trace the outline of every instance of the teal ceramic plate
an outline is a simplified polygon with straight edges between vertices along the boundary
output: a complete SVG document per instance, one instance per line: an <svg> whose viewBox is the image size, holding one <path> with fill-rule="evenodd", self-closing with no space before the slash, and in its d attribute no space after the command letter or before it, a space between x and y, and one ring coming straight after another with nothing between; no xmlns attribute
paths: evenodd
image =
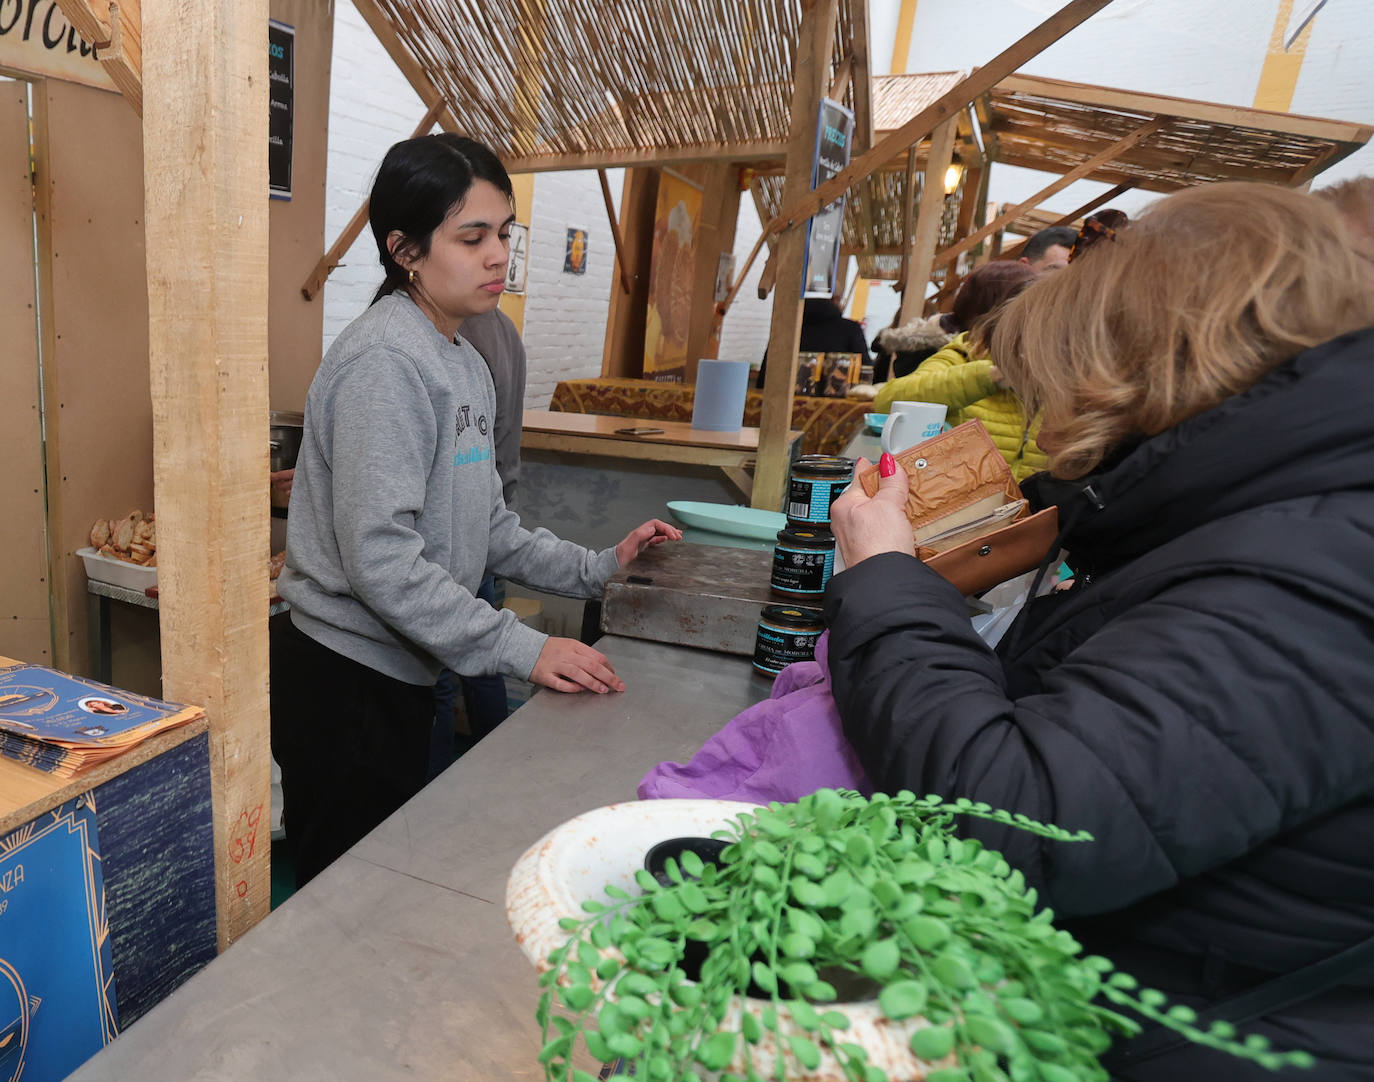
<svg viewBox="0 0 1374 1082"><path fill-rule="evenodd" d="M666 506L674 516L685 525L720 533L759 540L774 540L778 531L784 528L786 521L785 514L749 507L690 501L669 501Z"/></svg>
<svg viewBox="0 0 1374 1082"><path fill-rule="evenodd" d="M875 435L881 435L884 426L889 414L867 413L865 416L865 424L869 432Z"/></svg>

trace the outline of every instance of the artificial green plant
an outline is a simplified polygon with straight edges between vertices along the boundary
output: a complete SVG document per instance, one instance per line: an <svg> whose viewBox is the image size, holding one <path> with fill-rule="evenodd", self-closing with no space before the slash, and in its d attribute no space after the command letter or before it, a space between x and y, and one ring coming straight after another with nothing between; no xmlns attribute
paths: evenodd
<svg viewBox="0 0 1374 1082"><path fill-rule="evenodd" d="M643 869L636 876L641 895L606 886L607 902L583 902L586 917L562 921L571 938L551 954L536 1015L545 1039L540 1059L549 1081L596 1082L571 1062L579 1041L597 1061L626 1060L632 1077L643 1082L687 1082L721 1072L722 1082L786 1079L788 1062L814 1069L828 1048L852 1082L891 1082L846 1035L845 999L876 998L885 1016L897 1022L920 1014L929 1022L910 1037L911 1051L922 1060L953 1062L929 1073L928 1082L1086 1082L1109 1077L1098 1061L1115 1036L1137 1033L1140 1025L1113 1008L1126 1007L1193 1040L1271 1068L1311 1064L1306 1053L1273 1051L1262 1036L1238 1037L1225 1022L1199 1029L1193 1011L1138 983L1104 957L1086 956L999 853L953 835L955 814L988 819L1063 842L1089 841L1087 833L1075 834L966 800L822 790L799 801L740 815L715 836L730 841L717 867L688 852L669 866L666 887ZM758 1019L747 1011L726 1025L730 1003L745 993L771 1002ZM777 1012L785 1010L804 1033L781 1035ZM706 957L693 975L683 961L692 952ZM757 1065L757 1052L766 1051L771 1070Z"/></svg>

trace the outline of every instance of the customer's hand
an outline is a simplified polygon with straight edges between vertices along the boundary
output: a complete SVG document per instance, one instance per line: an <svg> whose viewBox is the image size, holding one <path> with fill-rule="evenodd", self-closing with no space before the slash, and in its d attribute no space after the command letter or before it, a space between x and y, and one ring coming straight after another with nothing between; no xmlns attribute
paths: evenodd
<svg viewBox="0 0 1374 1082"><path fill-rule="evenodd" d="M604 654L573 638L550 637L546 642L531 673L531 682L562 692L579 692L585 689L600 693L625 690L625 683L618 678Z"/></svg>
<svg viewBox="0 0 1374 1082"><path fill-rule="evenodd" d="M625 539L616 546L616 554L619 566L623 568L647 548L661 544L668 540L682 540L682 530L655 518L634 529Z"/></svg>
<svg viewBox="0 0 1374 1082"><path fill-rule="evenodd" d="M293 485L294 469L269 473L270 495L270 504L274 507L284 508L288 506Z"/></svg>
<svg viewBox="0 0 1374 1082"><path fill-rule="evenodd" d="M853 567L869 557L888 552L916 553L911 523L905 513L908 494L908 476L892 456L884 452L880 460L880 480L877 494L870 498L859 483L854 483L831 507L832 529L846 568ZM861 457L856 464L856 474L870 464Z"/></svg>
<svg viewBox="0 0 1374 1082"><path fill-rule="evenodd" d="M996 386L1000 389L1009 389L1010 385L1000 370L997 365L991 365L988 371Z"/></svg>

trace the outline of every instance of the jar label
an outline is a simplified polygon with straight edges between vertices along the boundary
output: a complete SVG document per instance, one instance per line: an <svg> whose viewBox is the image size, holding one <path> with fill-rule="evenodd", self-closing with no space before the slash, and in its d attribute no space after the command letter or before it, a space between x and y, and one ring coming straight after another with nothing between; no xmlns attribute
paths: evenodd
<svg viewBox="0 0 1374 1082"><path fill-rule="evenodd" d="M814 659L816 643L823 631L780 627L761 621L758 626L753 666L760 671L774 675L792 663Z"/></svg>
<svg viewBox="0 0 1374 1082"><path fill-rule="evenodd" d="M772 587L781 592L814 595L822 594L833 572L834 558L834 547L826 550L790 548L780 544L775 547L771 579Z"/></svg>
<svg viewBox="0 0 1374 1082"><path fill-rule="evenodd" d="M829 524L831 505L848 487L850 481L815 480L794 477L790 479L787 516L789 520L818 524Z"/></svg>

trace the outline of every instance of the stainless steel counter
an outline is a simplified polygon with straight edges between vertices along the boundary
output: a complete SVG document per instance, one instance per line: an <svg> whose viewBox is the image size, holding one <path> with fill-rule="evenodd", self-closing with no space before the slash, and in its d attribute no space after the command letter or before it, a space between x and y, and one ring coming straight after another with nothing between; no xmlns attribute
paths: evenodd
<svg viewBox="0 0 1374 1082"><path fill-rule="evenodd" d="M613 636L598 643L629 687L616 696L538 694L495 732L342 858L73 1075L70 1082L111 1082L201 1079L316 1081L445 1079L484 1082L539 1078L535 972L513 941L504 918L505 878L518 856L547 830L584 810L633 797L637 780L660 759L685 759L734 714L766 696L769 686L743 658Z"/></svg>

